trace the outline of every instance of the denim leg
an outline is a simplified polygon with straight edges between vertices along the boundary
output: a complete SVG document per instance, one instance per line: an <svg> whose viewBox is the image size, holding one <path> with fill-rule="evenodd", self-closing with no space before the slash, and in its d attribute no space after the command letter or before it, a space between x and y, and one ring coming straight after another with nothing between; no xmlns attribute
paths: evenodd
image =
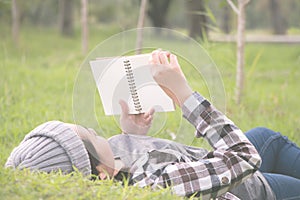
<svg viewBox="0 0 300 200"><path fill-rule="evenodd" d="M300 179L300 148L295 144L290 141L287 137L283 136L279 133L266 128L255 128L245 133L247 137L250 141L255 147L259 153L262 159L262 164L260 168L260 172L272 173L276 173L291 176Z"/></svg>
<svg viewBox="0 0 300 200"><path fill-rule="evenodd" d="M299 200L300 198L300 179L298 179L288 176L280 174L264 173L263 174L273 191L276 197L276 200Z"/></svg>

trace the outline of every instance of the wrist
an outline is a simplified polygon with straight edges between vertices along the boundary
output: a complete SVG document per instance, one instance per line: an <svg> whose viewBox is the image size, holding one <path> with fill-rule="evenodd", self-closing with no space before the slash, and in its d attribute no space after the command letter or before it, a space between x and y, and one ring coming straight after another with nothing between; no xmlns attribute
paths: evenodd
<svg viewBox="0 0 300 200"><path fill-rule="evenodd" d="M132 135L146 135L148 134L148 130L146 130L143 128L135 127L134 129L124 130L123 129L121 134Z"/></svg>
<svg viewBox="0 0 300 200"><path fill-rule="evenodd" d="M121 134L128 135L141 136L145 136L149 133L148 132L144 133L136 133L132 132L128 133L123 131L122 132Z"/></svg>
<svg viewBox="0 0 300 200"><path fill-rule="evenodd" d="M181 88L180 93L180 95L178 95L178 106L181 107L182 107L184 103L193 93L192 89L188 86L190 85L187 85L183 88Z"/></svg>

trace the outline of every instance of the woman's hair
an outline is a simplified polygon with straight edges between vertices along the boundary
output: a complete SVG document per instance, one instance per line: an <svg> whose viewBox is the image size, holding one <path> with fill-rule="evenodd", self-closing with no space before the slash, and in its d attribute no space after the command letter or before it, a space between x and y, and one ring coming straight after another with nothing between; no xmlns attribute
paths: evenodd
<svg viewBox="0 0 300 200"><path fill-rule="evenodd" d="M98 176L99 174L98 170L95 168L100 164L100 160L99 162L89 151L88 154L91 166L91 171L92 175Z"/></svg>

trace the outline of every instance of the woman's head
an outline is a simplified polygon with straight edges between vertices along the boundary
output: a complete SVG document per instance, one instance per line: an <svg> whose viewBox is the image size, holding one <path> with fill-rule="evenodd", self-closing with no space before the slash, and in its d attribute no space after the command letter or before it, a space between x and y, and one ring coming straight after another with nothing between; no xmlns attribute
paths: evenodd
<svg viewBox="0 0 300 200"><path fill-rule="evenodd" d="M97 173L102 176L101 173L108 173L110 176L114 167L113 159L113 155L107 141L103 138L98 136L93 130L84 128L84 127L77 125L64 123L59 121L50 121L40 125L26 135L22 142L11 153L5 165L7 167L11 167L17 169L27 168L34 171L42 171L49 172L61 170L64 173L69 173L74 171L74 167L76 168L85 175L90 175L92 171ZM94 162L95 166L91 166ZM107 169L107 172L102 171Z"/></svg>
<svg viewBox="0 0 300 200"><path fill-rule="evenodd" d="M88 152L91 161L92 171L98 175L101 179L105 179L108 174L111 178L113 176L114 172L114 158L113 153L106 139L97 135L97 134L94 130L90 128L86 128L80 125L70 124L66 124L71 127L70 128L76 132L83 142Z"/></svg>
<svg viewBox="0 0 300 200"><path fill-rule="evenodd" d="M11 167L17 169L27 168L34 171L43 171L48 172L61 170L64 173L69 173L75 170L73 166L85 175L89 175L91 172L90 162L87 151L83 143L73 130L68 127L65 123L58 121L50 121L40 125L26 135L22 142L12 151L5 165L7 167Z"/></svg>

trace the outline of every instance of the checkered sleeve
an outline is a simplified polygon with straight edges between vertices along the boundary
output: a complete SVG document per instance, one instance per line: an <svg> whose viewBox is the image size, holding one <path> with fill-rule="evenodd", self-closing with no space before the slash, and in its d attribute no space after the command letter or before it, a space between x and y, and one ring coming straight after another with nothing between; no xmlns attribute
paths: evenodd
<svg viewBox="0 0 300 200"><path fill-rule="evenodd" d="M170 187L175 194L182 196L199 196L203 199L208 199L215 198L226 195L229 190L241 183L252 175L257 170L260 165L260 157L252 144L248 140L239 128L223 114L213 107L210 102L196 92L187 99L182 107L184 117L196 128L196 136L205 138L213 148L212 152L208 152L201 160L190 162L186 162L180 161L169 164L155 174L146 175L139 181L139 185L150 185L153 187Z"/></svg>

